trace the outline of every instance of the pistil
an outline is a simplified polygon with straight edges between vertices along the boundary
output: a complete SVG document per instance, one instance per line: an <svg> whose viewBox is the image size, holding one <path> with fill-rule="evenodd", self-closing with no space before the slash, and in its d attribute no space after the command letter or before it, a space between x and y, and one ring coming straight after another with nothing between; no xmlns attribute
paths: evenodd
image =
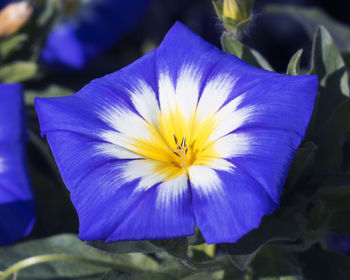
<svg viewBox="0 0 350 280"><path fill-rule="evenodd" d="M176 146L176 148L170 148L175 155L179 158L179 163L178 161L179 167L181 167L183 169L187 169L191 164L192 163L190 158L188 156L188 148L186 144L186 138L184 135L181 141L181 143L179 143L177 138L175 134L173 135Z"/></svg>

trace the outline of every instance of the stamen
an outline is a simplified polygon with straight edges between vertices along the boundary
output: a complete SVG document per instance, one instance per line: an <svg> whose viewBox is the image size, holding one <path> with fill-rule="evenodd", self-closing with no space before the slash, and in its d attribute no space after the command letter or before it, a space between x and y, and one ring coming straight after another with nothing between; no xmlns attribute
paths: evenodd
<svg viewBox="0 0 350 280"><path fill-rule="evenodd" d="M186 138L185 135L182 139L181 146L181 148L185 148L186 144Z"/></svg>
<svg viewBox="0 0 350 280"><path fill-rule="evenodd" d="M178 145L178 140L175 134L173 134L174 140L176 145Z"/></svg>
<svg viewBox="0 0 350 280"><path fill-rule="evenodd" d="M173 135L174 141L176 145L176 148L166 147L165 148L170 150L179 158L179 162L172 162L173 164L177 166L185 169L189 166L190 166L194 159L194 157L192 156L188 157L190 156L187 155L189 151L189 147L187 147L186 142L186 136L183 136L180 145L178 139L174 133Z"/></svg>
<svg viewBox="0 0 350 280"><path fill-rule="evenodd" d="M179 157L181 157L178 153L173 150L173 153Z"/></svg>

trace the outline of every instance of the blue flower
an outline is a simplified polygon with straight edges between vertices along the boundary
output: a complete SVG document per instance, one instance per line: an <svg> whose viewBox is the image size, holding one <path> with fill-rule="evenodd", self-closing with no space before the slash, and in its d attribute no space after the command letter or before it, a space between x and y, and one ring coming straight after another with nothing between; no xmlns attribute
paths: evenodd
<svg viewBox="0 0 350 280"><path fill-rule="evenodd" d="M293 157L303 137L312 113L317 89L317 76L288 76L255 68L207 43L180 23L176 23L168 33L159 47L127 67L92 82L72 96L56 98L37 98L35 103L40 122L42 134L46 135L64 181L71 193L71 199L77 210L80 222L80 238L84 240L103 240L107 241L174 238L193 234L197 224L207 243L234 242L251 230L258 226L263 216L272 213L279 205L279 197Z"/></svg>
<svg viewBox="0 0 350 280"><path fill-rule="evenodd" d="M104 0L96 1L91 0L82 2L80 9L77 14L63 21L56 27L52 30L48 37L46 45L42 52L42 59L50 64L62 67L74 69L82 69L90 59L95 57L112 46L128 31L136 25L148 6L151 0L117 1L119 0Z"/></svg>
<svg viewBox="0 0 350 280"><path fill-rule="evenodd" d="M28 235L30 233L36 218L35 212L35 204L26 167L25 146L26 138L24 116L24 107L22 97L22 87L18 84L0 84L0 95L1 99L0 106L0 199L0 245L8 244Z"/></svg>

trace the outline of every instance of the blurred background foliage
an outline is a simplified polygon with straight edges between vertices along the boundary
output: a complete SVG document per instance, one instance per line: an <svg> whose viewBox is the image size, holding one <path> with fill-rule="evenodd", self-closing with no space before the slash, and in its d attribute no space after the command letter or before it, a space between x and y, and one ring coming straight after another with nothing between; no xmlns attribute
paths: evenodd
<svg viewBox="0 0 350 280"><path fill-rule="evenodd" d="M350 107L349 95L350 47L350 1L282 0L256 0L251 12L249 8L241 18L229 17L223 13L223 3L219 1L212 3L208 0L149 0L125 32L117 32L107 29L106 35L115 34L115 38L86 58L83 66L78 69L46 60L42 51L48 43L47 38L55 26L63 21L75 20L79 15L73 11L82 7L76 1L68 0L27 1L31 6L28 19L18 31L0 37L0 82L22 82L25 89L28 130L30 138L28 145L28 164L38 206L38 219L31 235L20 243L0 248L0 279L14 276L20 279L181 279L187 280L205 279L318 280L327 279L345 280L350 279ZM280 209L272 215L264 217L259 228L250 232L234 244L206 245L199 232L194 236L172 240L110 243L92 242L85 244L76 237L78 226L77 217L48 146L40 136L38 121L33 105L34 96L60 96L72 94L91 80L124 67L158 45L167 31L177 20L182 22L210 42L254 65L269 70L293 75L306 74L317 74L320 82L316 108L305 139L297 153L287 179L282 196ZM0 0L0 8L15 1ZM115 1L113 5L123 5L123 1ZM68 45L64 52L71 52Z"/></svg>

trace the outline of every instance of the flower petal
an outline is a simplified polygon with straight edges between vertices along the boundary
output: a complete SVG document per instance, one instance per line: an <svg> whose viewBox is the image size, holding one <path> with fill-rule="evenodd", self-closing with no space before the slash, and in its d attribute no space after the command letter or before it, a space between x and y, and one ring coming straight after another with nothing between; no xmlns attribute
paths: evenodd
<svg viewBox="0 0 350 280"><path fill-rule="evenodd" d="M71 96L59 98L35 98L35 104L38 114L43 135L50 131L59 130L66 130L84 134L93 137L99 137L105 131L118 131L125 134L139 132L140 128L144 128L147 122L152 122L158 115L158 107L155 96L155 76L153 57L155 57L152 52L121 70L93 81L82 89L77 93ZM125 124L124 120L132 118L137 125L131 127Z"/></svg>
<svg viewBox="0 0 350 280"><path fill-rule="evenodd" d="M215 140L237 129L247 127L272 128L286 130L304 137L306 129L311 117L317 92L317 76L309 76L285 76L274 79L261 82L252 87L225 105L218 113L219 124L211 136L210 140Z"/></svg>
<svg viewBox="0 0 350 280"><path fill-rule="evenodd" d="M112 155L100 154L99 149L99 142L83 135L65 131L47 132L47 138L65 183L71 192L71 199L78 212L80 224L80 237L84 240L103 240L110 241L138 239L153 239L163 236L176 237L191 234L194 230L194 218L191 207L187 207L191 202L187 181L182 177L172 181L161 183L164 178L148 171L150 167L146 160L139 159L135 160L120 160Z"/></svg>
<svg viewBox="0 0 350 280"><path fill-rule="evenodd" d="M145 192L121 223L110 236L107 241L150 239L165 239L185 236L194 234L195 230L195 221L191 204L191 196L186 175L181 175L180 177L161 183Z"/></svg>
<svg viewBox="0 0 350 280"><path fill-rule="evenodd" d="M182 24L177 22L169 31L161 44L156 51L156 59L157 77L159 88L159 98L162 111L167 111L173 104L177 104L180 109L184 111L185 115L196 107L199 97L200 99L198 106L197 112L201 119L205 116L215 112L225 103L254 85L266 79L278 77L282 75L256 68L246 63L234 56L223 52L214 46L205 41Z"/></svg>
<svg viewBox="0 0 350 280"><path fill-rule="evenodd" d="M27 201L21 200L5 203L0 203L0 211L1 215L0 224L0 245L6 245L16 241L26 236L31 232L35 222L36 218L35 212L33 210L35 207L35 202L32 200Z"/></svg>
<svg viewBox="0 0 350 280"><path fill-rule="evenodd" d="M221 157L225 158L235 166L256 180L260 185L278 205L279 200L284 183L291 163L295 153L302 139L300 135L284 130L268 128L257 128L257 127L238 130L217 140L215 144L215 149Z"/></svg>
<svg viewBox="0 0 350 280"><path fill-rule="evenodd" d="M80 223L80 238L87 240L95 239L114 240L135 239L184 236L193 233L195 224L192 209L189 205L191 201L187 181L184 176L161 183L165 176L157 176L143 160L129 160L141 158L129 150L127 146L121 144L125 138L140 137L147 138L145 127L150 123L154 123L159 113L159 108L155 93L154 53L150 53L128 67L93 82L73 96L61 98L35 99L42 131L47 138L65 183L71 192L72 201L78 212ZM151 203L158 206L147 207L151 212L144 214L142 220L148 223L137 223L140 219L139 206ZM137 234L131 230L136 226L140 228ZM171 187L175 187L179 190L175 192Z"/></svg>
<svg viewBox="0 0 350 280"><path fill-rule="evenodd" d="M0 225L0 245L8 244L26 236L30 233L34 225L36 218L34 197L31 188L26 166L24 143L2 143L0 146Z"/></svg>
<svg viewBox="0 0 350 280"><path fill-rule="evenodd" d="M26 236L30 233L36 219L34 197L30 186L30 182L26 167L25 146L26 135L25 132L24 107L22 98L22 87L18 84L0 84L0 93L1 97L0 108L0 201L0 245L8 244Z"/></svg>
<svg viewBox="0 0 350 280"><path fill-rule="evenodd" d="M22 94L22 88L20 84L0 84L0 142L21 141L25 141L26 137L24 125L24 110Z"/></svg>
<svg viewBox="0 0 350 280"><path fill-rule="evenodd" d="M208 244L227 242L235 242L241 237L253 229L259 226L262 216L266 214L271 214L277 206L271 199L261 186L252 178L237 168L233 167L231 172L223 171L215 171L207 167L194 165L189 168L189 176L191 185L193 209L197 224Z"/></svg>

